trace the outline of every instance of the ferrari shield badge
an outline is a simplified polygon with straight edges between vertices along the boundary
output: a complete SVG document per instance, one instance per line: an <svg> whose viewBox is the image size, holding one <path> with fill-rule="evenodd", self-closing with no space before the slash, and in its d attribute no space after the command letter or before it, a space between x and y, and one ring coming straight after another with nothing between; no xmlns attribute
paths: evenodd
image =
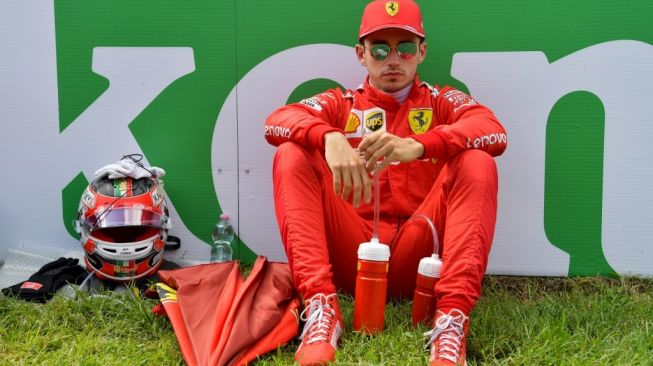
<svg viewBox="0 0 653 366"><path fill-rule="evenodd" d="M416 134L421 134L427 131L430 127L432 120L432 109L414 109L409 112L408 119L409 124L412 131Z"/></svg>
<svg viewBox="0 0 653 366"><path fill-rule="evenodd" d="M394 16L398 13L399 7L399 6L398 2L394 1L389 1L385 3L385 9L388 15L393 16Z"/></svg>

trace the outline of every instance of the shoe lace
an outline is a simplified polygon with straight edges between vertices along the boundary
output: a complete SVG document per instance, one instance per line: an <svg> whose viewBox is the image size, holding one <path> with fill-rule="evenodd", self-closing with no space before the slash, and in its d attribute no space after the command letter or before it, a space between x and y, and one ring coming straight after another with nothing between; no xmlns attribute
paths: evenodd
<svg viewBox="0 0 653 366"><path fill-rule="evenodd" d="M467 318L461 311L454 309L450 313L439 316L436 321L434 328L429 331L424 333L424 336L428 337L427 349L431 346L431 359L445 359L455 363L459 361L462 344L462 340L464 336L464 323ZM436 350L435 344L435 340L439 340L439 346ZM456 313L458 315L451 315Z"/></svg>
<svg viewBox="0 0 653 366"><path fill-rule="evenodd" d="M324 342L328 341L330 331L334 322L335 315L335 311L329 303L330 298L337 296L334 294L326 295L319 293L310 298L308 306L301 312L300 319L306 322L299 340L305 341L307 345L318 342Z"/></svg>

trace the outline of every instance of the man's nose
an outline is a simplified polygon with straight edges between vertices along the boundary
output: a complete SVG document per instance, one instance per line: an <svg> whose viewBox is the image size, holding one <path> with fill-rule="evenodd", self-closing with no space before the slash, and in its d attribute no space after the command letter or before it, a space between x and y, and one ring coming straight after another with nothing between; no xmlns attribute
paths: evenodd
<svg viewBox="0 0 653 366"><path fill-rule="evenodd" d="M388 63L395 64L399 64L400 62L401 57L399 55L398 51L396 47L394 47L390 49L390 53L387 59L388 61Z"/></svg>
<svg viewBox="0 0 653 366"><path fill-rule="evenodd" d="M399 59L402 57L399 57L399 51L397 51L397 47L393 47L391 48L390 49L390 54L389 54L387 59L389 63L399 63Z"/></svg>

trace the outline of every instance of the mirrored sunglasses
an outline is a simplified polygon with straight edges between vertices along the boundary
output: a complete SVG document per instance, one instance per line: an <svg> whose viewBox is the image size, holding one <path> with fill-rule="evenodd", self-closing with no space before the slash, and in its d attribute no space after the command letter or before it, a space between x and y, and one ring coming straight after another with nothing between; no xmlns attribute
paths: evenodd
<svg viewBox="0 0 653 366"><path fill-rule="evenodd" d="M386 44L373 44L370 49L370 53L373 59L378 61L382 61L386 59L390 54L393 48L397 51L398 56L404 59L410 59L417 54L418 46L415 42L400 42L396 47L391 47Z"/></svg>

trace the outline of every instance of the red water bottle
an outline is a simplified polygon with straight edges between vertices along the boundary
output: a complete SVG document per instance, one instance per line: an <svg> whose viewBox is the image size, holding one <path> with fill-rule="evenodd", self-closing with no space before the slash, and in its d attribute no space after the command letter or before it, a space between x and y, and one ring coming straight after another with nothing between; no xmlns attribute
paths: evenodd
<svg viewBox="0 0 653 366"><path fill-rule="evenodd" d="M373 334L381 332L384 327L385 308L387 287L387 277L390 254L390 250L387 245L379 243L378 240L373 238L372 241L360 244L358 251L358 271L355 290L353 327L357 331L361 331L368 334Z"/></svg>
<svg viewBox="0 0 653 366"><path fill-rule="evenodd" d="M434 318L436 307L436 299L434 289L437 282L439 280L442 263L437 253L429 257L422 258L419 264L416 279L416 287L414 293L412 309L412 324L416 325L420 323L431 326Z"/></svg>

